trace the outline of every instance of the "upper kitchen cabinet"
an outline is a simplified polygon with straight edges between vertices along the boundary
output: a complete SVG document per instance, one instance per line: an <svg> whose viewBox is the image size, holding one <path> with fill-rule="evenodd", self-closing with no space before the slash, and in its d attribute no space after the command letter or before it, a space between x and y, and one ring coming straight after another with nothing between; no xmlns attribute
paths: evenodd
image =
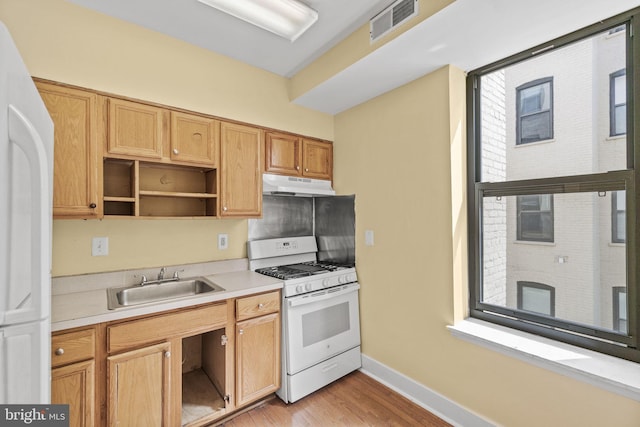
<svg viewBox="0 0 640 427"><path fill-rule="evenodd" d="M301 171L301 154L300 139L298 136L271 132L267 132L265 136L265 172L294 176L300 175Z"/></svg>
<svg viewBox="0 0 640 427"><path fill-rule="evenodd" d="M267 132L265 139L265 172L293 176L302 176L311 178L331 180L333 158L332 143L302 138L295 135L273 132Z"/></svg>
<svg viewBox="0 0 640 427"><path fill-rule="evenodd" d="M224 217L260 217L262 212L262 173L263 131L257 128L225 122L221 122L220 157L221 166L220 170L221 186L220 202L221 210L220 214Z"/></svg>
<svg viewBox="0 0 640 427"><path fill-rule="evenodd" d="M160 160L163 156L163 148L168 138L169 110L149 105L116 98L107 98L108 114L107 119L108 125L106 151L108 155L125 156Z"/></svg>
<svg viewBox="0 0 640 427"><path fill-rule="evenodd" d="M314 140L302 139L302 154L303 160L302 175L311 178L332 180L333 156L333 147L332 143L328 142Z"/></svg>
<svg viewBox="0 0 640 427"><path fill-rule="evenodd" d="M217 164L216 154L218 150L219 128L219 121L203 116L172 111L171 114L171 144L170 157L172 161L178 162L189 163L213 167Z"/></svg>
<svg viewBox="0 0 640 427"><path fill-rule="evenodd" d="M53 214L54 218L97 218L102 215L101 190L102 165L100 161L97 126L97 95L91 92L66 87L35 80L37 87L54 123L54 173Z"/></svg>

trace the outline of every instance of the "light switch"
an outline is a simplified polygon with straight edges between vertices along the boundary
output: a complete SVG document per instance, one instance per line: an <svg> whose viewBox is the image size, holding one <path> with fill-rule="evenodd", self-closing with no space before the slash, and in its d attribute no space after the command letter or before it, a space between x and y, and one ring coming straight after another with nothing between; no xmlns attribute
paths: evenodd
<svg viewBox="0 0 640 427"><path fill-rule="evenodd" d="M108 237L94 237L92 240L92 256L107 256L109 251L108 246Z"/></svg>
<svg viewBox="0 0 640 427"><path fill-rule="evenodd" d="M374 231L372 230L365 230L365 245L368 246L373 246L374 244Z"/></svg>

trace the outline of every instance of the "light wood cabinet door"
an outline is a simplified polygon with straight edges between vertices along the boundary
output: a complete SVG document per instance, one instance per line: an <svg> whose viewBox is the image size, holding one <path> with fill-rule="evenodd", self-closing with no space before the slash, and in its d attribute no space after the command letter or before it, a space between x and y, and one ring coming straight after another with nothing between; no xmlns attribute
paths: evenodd
<svg viewBox="0 0 640 427"><path fill-rule="evenodd" d="M262 173L263 131L257 128L232 123L222 122L221 127L220 151L221 157L221 217L260 217L262 213Z"/></svg>
<svg viewBox="0 0 640 427"><path fill-rule="evenodd" d="M331 180L332 178L333 156L332 143L303 139L302 144L303 162L302 171L302 175L310 178Z"/></svg>
<svg viewBox="0 0 640 427"><path fill-rule="evenodd" d="M94 412L95 390L95 381L94 377L95 365L94 360L88 360L53 369L51 377L51 403L56 404L69 404L69 427L89 427L94 426L95 410Z"/></svg>
<svg viewBox="0 0 640 427"><path fill-rule="evenodd" d="M108 98L108 119L107 152L111 154L145 158L161 159L163 155L163 147L168 137L168 110L140 103L114 98Z"/></svg>
<svg viewBox="0 0 640 427"><path fill-rule="evenodd" d="M302 159L301 154L300 140L297 136L270 132L265 134L265 172L295 176L301 174L301 163Z"/></svg>
<svg viewBox="0 0 640 427"><path fill-rule="evenodd" d="M154 345L113 356L107 357L108 417L108 426L167 426L172 424L171 415L171 344L168 342Z"/></svg>
<svg viewBox="0 0 640 427"><path fill-rule="evenodd" d="M36 85L54 123L54 171L53 214L54 218L96 218L102 216L102 208L99 178L102 172L99 156L97 125L97 97L94 93L36 81Z"/></svg>
<svg viewBox="0 0 640 427"><path fill-rule="evenodd" d="M276 391L280 386L280 313L271 314L236 323L236 405L240 406L254 401Z"/></svg>
<svg viewBox="0 0 640 427"><path fill-rule="evenodd" d="M172 161L175 161L199 164L215 167L217 163L216 154L218 146L219 128L219 122L213 119L201 116L171 111L171 146L170 157Z"/></svg>

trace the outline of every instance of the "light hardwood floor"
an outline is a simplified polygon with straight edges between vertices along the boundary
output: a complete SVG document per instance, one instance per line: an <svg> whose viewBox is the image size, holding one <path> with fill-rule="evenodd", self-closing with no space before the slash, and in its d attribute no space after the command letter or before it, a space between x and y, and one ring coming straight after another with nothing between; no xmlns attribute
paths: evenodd
<svg viewBox="0 0 640 427"><path fill-rule="evenodd" d="M225 427L303 427L347 426L351 427L370 426L417 426L440 427L451 426L449 424L395 392L360 372L356 371L295 403L287 405L277 398L271 400L222 424Z"/></svg>

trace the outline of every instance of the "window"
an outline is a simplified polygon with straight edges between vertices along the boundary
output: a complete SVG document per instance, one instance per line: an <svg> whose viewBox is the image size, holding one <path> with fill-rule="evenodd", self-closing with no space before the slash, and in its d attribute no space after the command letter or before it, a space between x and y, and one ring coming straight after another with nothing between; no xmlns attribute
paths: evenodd
<svg viewBox="0 0 640 427"><path fill-rule="evenodd" d="M546 195L529 195L517 196L517 239L523 241L536 241L553 242L553 196L548 194Z"/></svg>
<svg viewBox="0 0 640 427"><path fill-rule="evenodd" d="M610 135L613 136L622 135L626 133L626 72L624 69L615 72L610 75Z"/></svg>
<svg viewBox="0 0 640 427"><path fill-rule="evenodd" d="M517 143L519 145L553 138L553 100L552 96L553 92L553 80L551 77L534 81L520 86L516 89L517 97Z"/></svg>
<svg viewBox="0 0 640 427"><path fill-rule="evenodd" d="M625 191L616 191L612 193L612 243L625 243L626 239L626 230L625 223L626 219L625 210Z"/></svg>
<svg viewBox="0 0 640 427"><path fill-rule="evenodd" d="M640 158L639 136L629 124L640 122L640 109L633 109L640 99L640 73L629 73L628 78L620 78L620 70L627 70L640 59L640 37L630 37L630 21L640 19L639 8L473 71L467 74L468 115L469 303L472 317L619 357L640 362L640 265L636 260L640 254L640 239L629 239L640 231L640 216L635 213L640 177L636 165ZM605 141L613 115L616 131L628 136L612 143ZM611 282L623 289L611 302ZM526 144L553 139L551 144ZM544 242L553 244L522 244L530 242ZM611 29L617 30L614 38L609 33ZM613 113L606 108L612 101ZM612 246L611 241L626 243ZM620 102L617 92L625 95Z"/></svg>
<svg viewBox="0 0 640 427"><path fill-rule="evenodd" d="M549 316L555 316L555 290L553 287L543 284L534 282L518 281L517 284L517 309L538 313Z"/></svg>
<svg viewBox="0 0 640 427"><path fill-rule="evenodd" d="M613 329L620 332L627 333L627 295L625 287L613 287Z"/></svg>

